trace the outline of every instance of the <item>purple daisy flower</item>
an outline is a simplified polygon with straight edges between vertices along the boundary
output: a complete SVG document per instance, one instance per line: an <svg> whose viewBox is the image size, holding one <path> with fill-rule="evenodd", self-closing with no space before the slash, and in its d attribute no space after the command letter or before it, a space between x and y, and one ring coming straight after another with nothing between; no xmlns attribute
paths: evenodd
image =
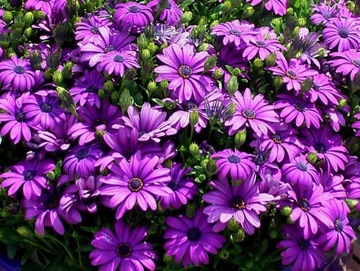
<svg viewBox="0 0 360 271"><path fill-rule="evenodd" d="M344 186L345 184L345 180L343 175L336 175L330 174L326 172L322 172L320 176L320 182L324 188L324 192L328 192L335 198L341 201L345 200L347 198L347 194L346 190Z"/></svg>
<svg viewBox="0 0 360 271"><path fill-rule="evenodd" d="M301 229L296 225L286 225L283 231L286 239L282 240L277 244L277 248L285 250L281 253L282 261L282 265L292 265L291 270L296 271L311 270L315 270L321 267L324 261L324 255L322 250L317 242L315 241L313 235L307 238L303 236Z"/></svg>
<svg viewBox="0 0 360 271"><path fill-rule="evenodd" d="M358 120L353 122L355 123L352 124L352 128L357 129L356 132L356 134L355 135L359 137L360 135L360 112L358 112L353 116Z"/></svg>
<svg viewBox="0 0 360 271"><path fill-rule="evenodd" d="M358 21L354 19L340 18L334 18L327 23L322 33L323 38L325 43L328 45L329 49L333 49L336 47L339 52L343 52L350 49L357 49L360 47L359 43L360 35L360 25Z"/></svg>
<svg viewBox="0 0 360 271"><path fill-rule="evenodd" d="M177 263L183 262L183 266L186 267L191 263L198 267L201 263L206 264L210 263L208 253L217 254L218 249L220 249L226 240L221 234L213 232L212 225L207 222L207 216L203 214L203 209L198 209L195 214L195 216L191 219L182 215L176 217L166 217L166 223L168 226L163 237L167 240L164 246L167 256L174 256L174 261Z"/></svg>
<svg viewBox="0 0 360 271"><path fill-rule="evenodd" d="M211 29L211 34L219 37L223 37L222 41L223 45L226 45L233 42L236 46L238 46L243 43L248 41L251 36L257 34L257 33L254 29L254 24L252 24L244 20L240 21L236 19L230 22L221 23L215 26Z"/></svg>
<svg viewBox="0 0 360 271"><path fill-rule="evenodd" d="M300 60L305 63L309 65L314 64L318 69L322 68L320 63L317 59L318 56L319 58L319 52L322 48L326 53L328 51L322 46L318 43L318 40L320 35L318 33L314 32L309 33L308 29L306 29L302 35L299 32L299 36L294 39L292 43L292 47L298 52L301 52Z"/></svg>
<svg viewBox="0 0 360 271"><path fill-rule="evenodd" d="M72 177L76 176L80 178L86 178L91 175L95 173L94 163L100 158L104 155L103 149L102 149L101 145L97 143L88 144L81 146L77 146L69 150L69 151L63 162L63 168L66 173Z"/></svg>
<svg viewBox="0 0 360 271"><path fill-rule="evenodd" d="M231 100L235 103L236 111L231 118L225 121L225 126L230 126L229 135L232 135L246 127L250 127L252 131L259 136L262 134L267 134L269 130L273 132L274 131L271 124L279 121L278 116L274 109L273 105L269 105L262 94L259 94L253 97L249 88L246 88L243 95L239 92L235 92Z"/></svg>
<svg viewBox="0 0 360 271"><path fill-rule="evenodd" d="M102 100L102 103L99 109L88 104L86 106L78 108L77 112L81 118L82 121L74 124L68 131L72 138L79 138L79 145L83 145L87 143L91 142L95 140L97 136L101 136L107 133L114 133L117 131L111 127L114 125L121 123L121 113L120 109L116 106L111 104L105 100Z"/></svg>
<svg viewBox="0 0 360 271"><path fill-rule="evenodd" d="M342 95L330 79L330 78L323 74L318 74L313 77L313 85L305 95L309 97L309 101L313 103L319 100L325 105L331 104L336 105L338 104L338 100L342 98Z"/></svg>
<svg viewBox="0 0 360 271"><path fill-rule="evenodd" d="M221 178L217 181L210 182L210 186L214 188L214 190L209 192L203 196L203 200L211 205L204 208L204 213L210 216L206 220L210 223L217 222L214 226L215 231L223 230L228 222L233 219L239 223L248 235L254 234L255 228L260 228L260 220L258 216L261 213L266 211L266 205L269 201L273 200L273 196L265 193L259 193L259 188L256 182L255 173L252 173L244 180L239 184L232 183L231 185L227 178Z"/></svg>
<svg viewBox="0 0 360 271"><path fill-rule="evenodd" d="M5 89L17 91L30 91L35 84L34 71L33 71L29 61L25 59L25 60L20 59L14 54L10 59L4 60L0 62L0 81Z"/></svg>
<svg viewBox="0 0 360 271"><path fill-rule="evenodd" d="M331 55L334 59L330 60L329 63L333 65L332 66L336 68L336 72L341 74L345 76L349 74L350 74L350 78L353 82L354 80L356 75L360 73L360 52L356 49L351 49L341 52L337 52L331 53Z"/></svg>
<svg viewBox="0 0 360 271"><path fill-rule="evenodd" d="M309 152L315 152L319 158L323 160L326 164L327 169L330 171L336 172L340 169L344 170L347 163L349 154L347 150L343 145L343 141L341 135L337 134L333 134L328 127L323 127L319 129L302 129L301 132L303 136L300 140L302 141L304 145L308 148Z"/></svg>
<svg viewBox="0 0 360 271"><path fill-rule="evenodd" d="M24 102L27 101L30 92L26 92L19 97L15 99L15 97L10 93L4 96L0 97L0 121L3 126L1 130L0 135L3 136L10 133L10 138L16 145L22 138L26 141L30 141L31 137L31 132L29 124L29 118L26 112L24 112L23 107Z"/></svg>
<svg viewBox="0 0 360 271"><path fill-rule="evenodd" d="M292 212L290 216L291 220L298 223L302 230L305 238L308 239L312 234L316 234L319 230L321 224L329 228L333 223L330 218L325 211L324 203L333 199L332 195L324 192L322 185L313 185L304 187L300 185L295 187L295 190L289 190L288 193L290 200L294 201L294 204Z"/></svg>
<svg viewBox="0 0 360 271"><path fill-rule="evenodd" d="M149 103L145 102L142 106L140 113L138 111L135 106L130 106L127 111L128 117L124 116L122 118L125 126L136 129L138 133L138 141L145 141L152 140L156 142L160 142L161 137L173 135L177 133L176 129L172 128L172 124L168 121L166 121L166 113L151 107Z"/></svg>
<svg viewBox="0 0 360 271"><path fill-rule="evenodd" d="M171 44L173 39L178 36L181 35L180 31L175 28L174 26L170 26L166 24L162 24L158 23L152 26L153 30L153 37L156 44L161 46L162 44L166 43Z"/></svg>
<svg viewBox="0 0 360 271"><path fill-rule="evenodd" d="M114 21L118 28L121 29L131 28L135 31L140 30L154 21L153 15L151 10L148 6L134 2L129 2L125 3L121 3L116 6L116 10L114 14Z"/></svg>
<svg viewBox="0 0 360 271"><path fill-rule="evenodd" d="M55 168L55 164L49 159L43 160L35 159L30 161L26 160L22 161L13 166L9 167L10 171L0 174L0 178L4 179L1 183L2 188L8 187L8 195L15 195L18 190L22 187L24 197L29 200L30 199L35 199L40 196L42 192L41 188L45 188L47 185L47 179L43 176Z"/></svg>
<svg viewBox="0 0 360 271"><path fill-rule="evenodd" d="M153 70L159 75L156 78L156 83L165 80L170 82L168 88L174 92L172 96L178 99L180 103L188 101L193 97L196 101L200 102L211 87L213 80L212 78L203 74L204 70L204 64L207 57L209 56L207 52L202 52L196 53L194 47L190 45L185 46L181 48L176 44L173 44L164 49L162 55L157 55L158 59L165 64L157 67Z"/></svg>
<svg viewBox="0 0 360 271"><path fill-rule="evenodd" d="M320 243L325 251L332 249L336 246L336 255L339 255L345 252L349 254L351 247L351 240L356 239L356 235L349 222L347 216L349 213L349 209L345 202L334 199L331 203L326 203L324 211L333 222L330 228L324 228L319 238L317 238L317 242Z"/></svg>
<svg viewBox="0 0 360 271"><path fill-rule="evenodd" d="M321 108L324 113L322 114L325 116L325 120L329 123L331 127L334 131L339 132L341 127L341 126L345 126L346 122L344 115L338 110L334 107L324 107L326 108Z"/></svg>
<svg viewBox="0 0 360 271"><path fill-rule="evenodd" d="M310 190L313 185L318 185L320 182L319 175L315 167L306 160L306 156L300 154L289 162L290 163L285 163L282 167L282 172L283 176L286 180L288 182L292 185L297 185L301 187L306 187Z"/></svg>
<svg viewBox="0 0 360 271"><path fill-rule="evenodd" d="M237 150L225 149L225 150L212 154L210 158L216 159L216 163L218 167L218 173L220 177L225 178L230 174L231 179L235 181L242 179L247 179L247 177L253 173L256 169L255 163L252 160L253 155L248 154L244 152L241 152Z"/></svg>
<svg viewBox="0 0 360 271"><path fill-rule="evenodd" d="M151 245L143 240L147 234L145 227L136 227L132 229L120 220L115 222L115 234L107 228L103 228L94 234L94 238L91 243L95 248L90 254L91 264L94 266L100 266L99 271L110 271L121 270L144 271L144 267L148 270L155 270L156 267L154 261L157 257Z"/></svg>
<svg viewBox="0 0 360 271"><path fill-rule="evenodd" d="M75 24L76 28L75 33L75 39L81 41L82 44L86 44L86 43L90 42L96 45L98 45L101 39L101 34L106 36L106 33L110 33L111 21L107 18L100 17L89 13L87 18L83 17L81 18L81 22L79 22Z"/></svg>
<svg viewBox="0 0 360 271"><path fill-rule="evenodd" d="M124 158L117 164L112 164L109 166L110 174L100 179L104 184L100 189L101 196L110 196L103 199L105 205L113 208L117 207L116 216L115 214L116 219L120 219L124 214L125 212L134 208L135 204L138 204L141 210L145 211L149 208L153 211L157 209L157 203L155 199L156 196L167 196L173 192L166 184L171 180L169 173L171 171L167 168L158 168L159 157L155 156L151 157L143 156L139 150L131 157L128 163Z"/></svg>
<svg viewBox="0 0 360 271"><path fill-rule="evenodd" d="M51 15L53 10L53 5L54 7L55 0L27 0L26 2L25 0L25 4L24 8L27 10L31 10L32 9L41 11L48 15Z"/></svg>
<svg viewBox="0 0 360 271"><path fill-rule="evenodd" d="M304 125L309 129L312 125L316 128L320 128L320 122L322 122L322 118L320 112L313 103L308 102L301 98L286 94L280 94L276 96L281 99L276 101L274 105L275 109L281 109L280 116L285 123L289 123L294 122L297 127Z"/></svg>
<svg viewBox="0 0 360 271"><path fill-rule="evenodd" d="M277 165L267 162L266 162L259 168L258 172L262 182L259 183L259 193L266 193L274 196L273 201L275 201L281 205L280 201L284 202L287 198L287 191L290 189L289 184L282 182L282 174L280 169Z"/></svg>
<svg viewBox="0 0 360 271"><path fill-rule="evenodd" d="M177 4L174 0L168 0L167 2L167 6L163 9L159 15L158 20L165 23L169 26L174 26L176 27L179 23L183 13ZM160 0L152 0L146 5L152 9L153 14L156 14L158 5L159 5Z"/></svg>
<svg viewBox="0 0 360 271"><path fill-rule="evenodd" d="M166 185L173 191L167 196L160 198L160 204L162 209L165 210L171 207L175 209L178 209L187 204L189 200L193 199L193 196L197 194L198 190L196 185L194 182L193 178L185 176L191 172L191 168L184 169L182 164L174 163L172 165L170 174L171 178L170 182Z"/></svg>
<svg viewBox="0 0 360 271"><path fill-rule="evenodd" d="M84 203L86 211L92 214L97 212L97 202L96 202L100 195L100 193L99 189L102 183L101 183L99 179L101 177L97 176L90 176L87 178L80 178L75 181L75 184L77 187L79 195L79 200L83 205Z"/></svg>
<svg viewBox="0 0 360 271"><path fill-rule="evenodd" d="M287 0L268 0L265 5L266 10L270 11L273 10L273 12L277 15L278 15L282 16L286 14L287 8Z"/></svg>
<svg viewBox="0 0 360 271"><path fill-rule="evenodd" d="M57 96L53 95L39 95L35 93L34 95L30 95L24 103L24 111L31 120L31 125L39 130L54 129L55 127L61 120L66 118L65 111L60 105L61 101ZM38 128L37 126L41 126Z"/></svg>
<svg viewBox="0 0 360 271"><path fill-rule="evenodd" d="M304 64L299 60L293 58L288 62L282 54L278 52L277 57L277 62L276 60L277 67L273 67L267 68L275 75L282 76L283 81L286 85L287 90L289 91L293 89L297 95L301 89L301 85L305 80L310 78L318 73L317 71L309 69L309 66L306 64Z"/></svg>
<svg viewBox="0 0 360 271"><path fill-rule="evenodd" d="M137 52L135 51L128 51L123 50L119 51L112 51L107 53L102 56L101 60L97 65L97 70L100 71L104 71L108 74L112 75L113 74L122 77L127 69L134 68L140 68L137 57Z"/></svg>
<svg viewBox="0 0 360 271"><path fill-rule="evenodd" d="M312 6L312 10L313 14L310 16L310 20L311 20L313 24L318 25L318 24L322 24L326 25L331 19L336 17L338 12L337 7L337 5L330 6L326 3L323 2L318 5L314 4Z"/></svg>

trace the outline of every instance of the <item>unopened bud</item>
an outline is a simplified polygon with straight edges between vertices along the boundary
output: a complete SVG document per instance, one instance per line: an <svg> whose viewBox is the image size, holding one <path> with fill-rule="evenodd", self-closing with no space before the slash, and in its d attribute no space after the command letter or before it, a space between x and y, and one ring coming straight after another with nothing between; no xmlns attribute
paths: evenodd
<svg viewBox="0 0 360 271"><path fill-rule="evenodd" d="M207 173L212 175L217 173L218 171L218 167L215 160L214 159L210 159L206 165L206 171Z"/></svg>
<svg viewBox="0 0 360 271"><path fill-rule="evenodd" d="M353 208L357 206L358 204L358 200L354 199L345 199L345 201L350 208Z"/></svg>
<svg viewBox="0 0 360 271"><path fill-rule="evenodd" d="M217 57L212 55L208 57L205 62L204 66L204 70L205 72L210 70L214 68L217 62Z"/></svg>
<svg viewBox="0 0 360 271"><path fill-rule="evenodd" d="M151 55L150 50L146 49L143 49L141 52L141 59L144 61L148 61L150 59Z"/></svg>
<svg viewBox="0 0 360 271"><path fill-rule="evenodd" d="M53 82L57 85L61 85L63 82L63 76L61 71L57 70L53 72L52 78Z"/></svg>
<svg viewBox="0 0 360 271"><path fill-rule="evenodd" d="M159 84L159 89L162 91L167 89L168 85L169 84L167 80L162 80Z"/></svg>
<svg viewBox="0 0 360 271"><path fill-rule="evenodd" d="M302 93L305 93L309 91L313 86L313 79L307 78L309 79L304 80L301 85L301 89Z"/></svg>
<svg viewBox="0 0 360 271"><path fill-rule="evenodd" d="M338 109L343 109L346 105L347 107L348 102L347 99L340 99L338 107L340 108Z"/></svg>
<svg viewBox="0 0 360 271"><path fill-rule="evenodd" d="M148 41L144 33L142 33L137 39L137 44L140 50L143 49L147 48L148 46Z"/></svg>
<svg viewBox="0 0 360 271"><path fill-rule="evenodd" d="M8 34L9 33L3 33L0 37L0 46L1 48L6 49L9 47L10 43L10 38Z"/></svg>
<svg viewBox="0 0 360 271"><path fill-rule="evenodd" d="M130 91L127 89L125 89L121 92L119 100L119 104L122 110L122 112L124 115L129 106L133 105L133 99L130 94Z"/></svg>
<svg viewBox="0 0 360 271"><path fill-rule="evenodd" d="M264 67L264 63L260 58L256 58L253 63L254 68L257 70L262 69Z"/></svg>
<svg viewBox="0 0 360 271"><path fill-rule="evenodd" d="M150 82L149 82L147 86L147 90L148 90L150 94L156 91L157 90L157 86L156 82L152 81Z"/></svg>
<svg viewBox="0 0 360 271"><path fill-rule="evenodd" d="M33 233L30 229L25 226L20 226L16 229L18 233L18 234L22 236L23 237L30 237Z"/></svg>
<svg viewBox="0 0 360 271"><path fill-rule="evenodd" d="M241 228L239 228L233 235L233 240L238 243L242 242L245 238L245 231Z"/></svg>
<svg viewBox="0 0 360 271"><path fill-rule="evenodd" d="M318 157L316 152L312 152L308 154L306 160L313 165L317 164L318 160L319 162L319 157Z"/></svg>
<svg viewBox="0 0 360 271"><path fill-rule="evenodd" d="M221 69L218 69L214 71L213 75L214 79L218 80L222 78L223 77L223 73Z"/></svg>
<svg viewBox="0 0 360 271"><path fill-rule="evenodd" d="M158 47L155 43L149 43L147 47L147 48L150 52L152 55L157 51Z"/></svg>
<svg viewBox="0 0 360 271"><path fill-rule="evenodd" d="M286 206L281 209L281 214L288 217L290 216L292 212L292 208L290 206Z"/></svg>
<svg viewBox="0 0 360 271"><path fill-rule="evenodd" d="M239 86L238 80L236 76L232 75L227 83L227 90L230 97L238 90L238 86Z"/></svg>
<svg viewBox="0 0 360 271"><path fill-rule="evenodd" d="M50 180L55 180L56 176L56 175L54 171L51 171L46 174L46 178Z"/></svg>
<svg viewBox="0 0 360 271"><path fill-rule="evenodd" d="M243 18L247 18L253 15L255 10L253 6L247 6L244 11L242 17Z"/></svg>
<svg viewBox="0 0 360 271"><path fill-rule="evenodd" d="M236 133L234 138L234 142L236 146L236 148L240 148L246 141L247 135L247 131L245 127L244 129Z"/></svg>
<svg viewBox="0 0 360 271"><path fill-rule="evenodd" d="M297 22L298 26L302 27L306 26L307 22L306 18L302 17L301 17L297 19Z"/></svg>
<svg viewBox="0 0 360 271"><path fill-rule="evenodd" d="M224 13L227 13L231 11L232 5L230 1L225 1L223 5L223 8L222 9Z"/></svg>
<svg viewBox="0 0 360 271"><path fill-rule="evenodd" d="M234 231L238 229L239 229L240 225L239 224L236 220L232 218L228 223L227 225L227 229L231 230L229 231Z"/></svg>
<svg viewBox="0 0 360 271"><path fill-rule="evenodd" d="M32 12L26 12L24 18L26 26L28 27L32 24L34 20L34 16Z"/></svg>
<svg viewBox="0 0 360 271"><path fill-rule="evenodd" d="M191 155L195 157L199 155L200 151L199 153L199 148L198 144L194 143L191 143L189 147L189 152L190 150Z"/></svg>
<svg viewBox="0 0 360 271"><path fill-rule="evenodd" d="M180 24L186 24L190 22L193 16L192 17L192 12L188 11L184 12L184 13L181 19Z"/></svg>
<svg viewBox="0 0 360 271"><path fill-rule="evenodd" d="M2 17L3 21L7 22L5 23L10 23L13 18L13 16L11 12L7 10L5 10Z"/></svg>
<svg viewBox="0 0 360 271"><path fill-rule="evenodd" d="M197 208L196 207L194 204L187 204L186 207L185 212L186 216L189 216L187 217L191 218L193 217L195 213Z"/></svg>
<svg viewBox="0 0 360 271"><path fill-rule="evenodd" d="M283 78L280 76L275 76L273 79L273 83L276 89L278 90L282 87L284 83L283 82Z"/></svg>
<svg viewBox="0 0 360 271"><path fill-rule="evenodd" d="M209 49L209 44L207 43L203 43L199 46L198 51L201 52L207 52Z"/></svg>
<svg viewBox="0 0 360 271"><path fill-rule="evenodd" d="M30 38L31 37L33 33L33 29L30 27L26 28L24 31L24 35L28 38Z"/></svg>
<svg viewBox="0 0 360 271"><path fill-rule="evenodd" d="M270 67L275 65L277 58L275 53L272 53L268 55L265 60L265 63L267 67Z"/></svg>
<svg viewBox="0 0 360 271"><path fill-rule="evenodd" d="M199 119L199 115L197 109L193 109L190 114L189 117L190 125L193 126L198 123Z"/></svg>

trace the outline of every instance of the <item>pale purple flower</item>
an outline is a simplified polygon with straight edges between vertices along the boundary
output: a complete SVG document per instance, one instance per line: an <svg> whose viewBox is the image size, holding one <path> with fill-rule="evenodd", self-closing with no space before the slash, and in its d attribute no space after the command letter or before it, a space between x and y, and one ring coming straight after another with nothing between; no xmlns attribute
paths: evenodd
<svg viewBox="0 0 360 271"><path fill-rule="evenodd" d="M52 13L55 0L26 0L24 8L27 10L32 10L30 9L39 10L50 16Z"/></svg>
<svg viewBox="0 0 360 271"><path fill-rule="evenodd" d="M81 17L81 22L76 23L75 26L75 39L81 41L82 44L86 44L86 43L90 42L96 45L100 42L101 38L101 32L104 36L105 34L110 32L111 23L109 19L94 15L89 13L87 16L89 18Z"/></svg>
<svg viewBox="0 0 360 271"><path fill-rule="evenodd" d="M183 14L183 12L182 11L174 0L168 0L167 5L161 12L159 15L158 20L165 23L170 26L176 26L178 25ZM152 0L146 5L150 7L154 14L156 14L160 0Z"/></svg>
<svg viewBox="0 0 360 271"><path fill-rule="evenodd" d="M116 26L121 30L125 29L130 28L135 31L140 30L154 21L153 15L151 9L147 6L143 4L135 2L129 2L125 3L121 3L115 6L116 9L114 15L114 21Z"/></svg>
<svg viewBox="0 0 360 271"><path fill-rule="evenodd" d="M327 24L331 19L336 17L338 12L336 4L331 6L324 2L323 2L318 5L314 4L313 3L312 8L313 14L309 17L313 24L317 25L320 24Z"/></svg>
<svg viewBox="0 0 360 271"><path fill-rule="evenodd" d="M267 0L267 1L265 5L266 10L270 11L273 10L273 12L277 15L278 15L282 16L286 14L287 10L287 0Z"/></svg>
<svg viewBox="0 0 360 271"><path fill-rule="evenodd" d="M122 50L120 51L112 51L105 54L101 57L101 61L97 64L97 70L99 71L103 71L110 75L120 76L122 77L127 69L134 68L140 68L138 61L137 51Z"/></svg>
<svg viewBox="0 0 360 271"><path fill-rule="evenodd" d="M309 101L313 103L317 101L321 101L324 105L328 105L331 104L336 105L338 104L338 100L342 98L342 96L340 92L333 83L330 78L323 74L320 74L316 75L312 78L313 82L313 84L309 91L304 94L309 97Z"/></svg>
<svg viewBox="0 0 360 271"><path fill-rule="evenodd" d="M329 62L332 66L336 68L336 72L340 73L345 76L350 74L350 78L353 82L354 80L356 75L360 73L360 52L356 49L351 49L341 52L334 52L330 54L334 59L330 60Z"/></svg>

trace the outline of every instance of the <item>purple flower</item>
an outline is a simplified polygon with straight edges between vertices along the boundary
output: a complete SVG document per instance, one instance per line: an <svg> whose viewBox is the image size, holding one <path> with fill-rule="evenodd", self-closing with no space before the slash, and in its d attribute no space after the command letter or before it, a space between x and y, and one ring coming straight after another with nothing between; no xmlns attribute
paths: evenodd
<svg viewBox="0 0 360 271"><path fill-rule="evenodd" d="M144 271L144 267L149 270L155 270L155 265L154 261L157 257L150 244L143 241L147 234L145 227L136 227L132 229L120 220L115 222L115 234L107 228L103 228L94 234L94 238L91 243L95 248L90 254L91 264L95 266L100 266L99 271L112 271L121 270Z"/></svg>
<svg viewBox="0 0 360 271"><path fill-rule="evenodd" d="M176 27L179 23L183 13L177 4L176 1L172 0L168 0L167 2L167 6L163 9L159 15L158 19L162 22L166 23L169 26L174 26ZM146 6L150 7L153 13L156 14L160 0L151 0Z"/></svg>
<svg viewBox="0 0 360 271"><path fill-rule="evenodd" d="M360 135L360 112L358 112L353 116L358 120L356 121L352 124L352 128L357 129L359 130L357 130L355 135L359 137Z"/></svg>
<svg viewBox="0 0 360 271"><path fill-rule="evenodd" d="M134 68L140 68L140 66L137 59L137 52L133 51L128 51L122 50L120 51L112 51L107 53L102 56L101 60L97 65L97 70L100 71L104 71L108 74L112 75L113 74L122 77L127 69Z"/></svg>
<svg viewBox="0 0 360 271"><path fill-rule="evenodd" d="M0 108L3 112L0 111L0 120L3 126L1 130L0 135L3 136L10 133L10 137L14 144L17 144L22 138L26 141L30 141L31 137L31 132L29 124L29 118L26 112L24 112L23 107L24 102L29 98L29 92L26 92L19 97L15 99L15 97L10 93L1 97L0 98Z"/></svg>
<svg viewBox="0 0 360 271"><path fill-rule="evenodd" d="M338 104L338 100L343 97L342 96L338 89L335 86L330 79L330 78L323 74L318 74L313 77L313 85L305 95L309 97L309 101L313 103L319 100L325 105L331 104L336 105Z"/></svg>
<svg viewBox="0 0 360 271"><path fill-rule="evenodd" d="M203 214L203 210L199 208L192 219L181 215L176 218L174 217L166 217L166 223L168 226L163 237L167 240L164 246L167 256L174 256L174 260L177 264L183 261L183 266L186 267L191 263L198 267L201 263L206 264L210 263L208 253L217 254L217 250L221 248L226 239L220 234L213 232L212 225L207 222L207 216Z"/></svg>
<svg viewBox="0 0 360 271"><path fill-rule="evenodd" d="M278 15L282 16L286 14L287 8L287 0L268 0L265 5L266 10L271 11L269 10L273 10L276 15Z"/></svg>
<svg viewBox="0 0 360 271"><path fill-rule="evenodd" d="M80 40L82 44L85 44L89 42L94 43L92 44L98 45L101 39L101 34L105 35L110 32L111 23L109 19L97 16L93 16L95 15L89 13L87 18L83 17L81 18L81 22L76 23L75 38L76 40Z"/></svg>
<svg viewBox="0 0 360 271"><path fill-rule="evenodd" d="M135 28L141 29L153 22L154 18L151 10L148 6L134 2L129 2L125 3L121 3L116 6L116 10L114 14L114 21L119 29L131 28L136 31L138 30Z"/></svg>
<svg viewBox="0 0 360 271"><path fill-rule="evenodd" d="M319 34L315 32L311 32L311 33L306 29L305 33L296 37L292 43L292 46L296 51L301 52L300 60L307 63L307 64L311 65L312 63L315 64L318 69L320 69L320 62L315 58L320 56L319 55L319 50L321 49L325 51L326 52L325 48L318 43Z"/></svg>
<svg viewBox="0 0 360 271"><path fill-rule="evenodd" d="M311 270L315 270L321 267L323 263L324 259L324 255L318 243L315 241L313 236L309 236L308 238L304 237L300 228L296 225L288 225L284 227L284 234L286 237L286 239L282 240L277 244L277 248L282 249L283 247L284 251L281 253L282 261L282 265L292 265L291 270L296 271Z"/></svg>
<svg viewBox="0 0 360 271"><path fill-rule="evenodd" d="M354 231L349 223L347 216L349 213L349 209L345 202L334 199L331 203L326 202L324 212L326 213L333 223L329 228L324 228L320 236L316 241L321 244L324 250L328 250L332 249L336 246L336 255L339 255L345 252L349 254L351 246L351 240L356 239L356 235Z"/></svg>
<svg viewBox="0 0 360 271"><path fill-rule="evenodd" d="M276 96L280 99L275 102L274 107L277 109L281 109L280 116L285 123L289 123L294 122L297 127L304 125L309 129L312 125L316 128L320 128L320 122L322 122L322 118L320 112L313 103L308 102L301 98L286 94L280 94Z"/></svg>
<svg viewBox="0 0 360 271"><path fill-rule="evenodd" d="M104 199L103 202L105 205L113 208L117 207L116 215L116 219L120 219L127 210L132 210L137 203L142 211L146 211L149 207L153 211L157 209L157 203L155 199L156 196L167 196L173 192L166 184L171 180L169 173L171 171L167 168L158 168L159 157L155 156L151 157L143 156L139 150L131 157L128 163L124 158L117 164L112 164L109 166L110 174L101 178L101 182L105 184L100 189L101 196L111 196Z"/></svg>
<svg viewBox="0 0 360 271"><path fill-rule="evenodd" d="M277 165L267 162L265 162L258 170L260 177L262 181L259 184L259 193L267 193L274 196L273 201L279 202L287 198L287 194L286 194L289 189L289 184L282 182L282 175L281 171Z"/></svg>
<svg viewBox="0 0 360 271"><path fill-rule="evenodd" d="M165 43L171 44L173 39L174 39L180 35L181 35L180 31L178 30L173 26L169 26L166 24L162 24L158 23L154 25L153 26L153 33L154 41L159 45L161 45ZM185 32L188 34L191 34L187 32Z"/></svg>
<svg viewBox="0 0 360 271"><path fill-rule="evenodd" d="M27 0L24 7L27 10L33 9L35 10L39 10L43 12L48 15L51 15L55 1L56 0Z"/></svg>
<svg viewBox="0 0 360 271"><path fill-rule="evenodd" d="M93 143L92 145L88 144L80 146L77 146L69 150L69 151L63 162L63 167L64 171L72 177L76 176L82 178L86 178L91 175L95 173L94 163L100 158L104 155L103 149L99 143Z"/></svg>
<svg viewBox="0 0 360 271"><path fill-rule="evenodd" d="M180 103L191 100L193 98L198 102L200 102L211 88L213 82L212 78L203 74L205 61L208 56L208 52L202 52L196 53L194 47L190 45L187 45L181 48L177 44L173 44L164 49L162 55L157 55L158 59L165 64L157 67L153 70L159 75L156 78L156 83L165 80L170 82L168 88L174 92L172 96L178 99Z"/></svg>
<svg viewBox="0 0 360 271"><path fill-rule="evenodd" d="M79 201L85 205L86 211L87 211L92 214L97 212L97 205L96 201L99 197L100 193L99 189L102 183L101 183L99 179L101 177L97 176L90 176L87 178L80 178L75 181L75 183L78 189L79 197Z"/></svg>
<svg viewBox="0 0 360 271"><path fill-rule="evenodd" d="M274 75L282 76L283 80L286 85L288 91L293 89L297 95L300 91L302 82L310 78L318 73L317 71L309 69L308 65L304 64L299 60L293 58L288 62L282 54L278 52L277 59L276 63L278 67L270 67L269 70L273 72L273 76Z"/></svg>
<svg viewBox="0 0 360 271"><path fill-rule="evenodd" d="M252 173L239 184L234 182L230 183L227 178L219 178L219 180L210 182L210 186L214 188L214 190L209 192L203 196L203 200L211 205L204 208L204 213L210 216L206 220L210 223L217 222L214 226L215 231L223 230L228 222L233 219L239 223L245 231L247 233L251 235L254 233L255 229L260 227L260 220L258 216L261 213L266 211L266 204L273 199L273 196L265 193L259 193L259 188L256 182L255 173Z"/></svg>
<svg viewBox="0 0 360 271"><path fill-rule="evenodd" d="M324 192L329 192L335 198L341 200L345 200L348 196L346 191L344 187L345 183L344 176L342 175L336 175L330 174L326 172L323 172L320 176L320 182L324 188Z"/></svg>
<svg viewBox="0 0 360 271"><path fill-rule="evenodd" d="M167 196L161 197L160 202L161 207L163 210L167 209L171 207L175 209L179 209L180 208L188 203L188 201L192 199L194 195L196 195L198 191L197 187L194 182L193 178L188 177L185 175L191 172L191 168L184 169L182 164L174 163L172 165L170 174L171 178L170 182L166 185L173 191Z"/></svg>
<svg viewBox="0 0 360 271"><path fill-rule="evenodd" d="M271 124L279 121L278 116L274 110L273 105L269 105L267 101L266 101L261 93L253 97L249 88L246 88L243 95L239 92L235 92L235 93L232 99L235 104L236 110L232 117L225 122L225 126L230 126L229 135L232 135L246 127L252 128L250 129L259 136L262 134L267 134L269 130L274 131Z"/></svg>
<svg viewBox="0 0 360 271"><path fill-rule="evenodd" d="M168 121L166 121L166 113L151 107L149 103L145 102L142 106L140 113L138 111L135 106L130 106L127 111L128 117L124 116L122 118L125 126L136 129L138 133L138 141L145 141L152 140L156 142L160 142L160 138L162 137L176 134L176 129L172 128L172 124Z"/></svg>
<svg viewBox="0 0 360 271"><path fill-rule="evenodd" d="M329 63L336 68L336 72L340 73L345 76L349 74L350 74L350 78L353 82L354 80L356 75L360 73L360 52L356 49L351 49L341 52L337 52L331 53L331 55L334 59L330 60Z"/></svg>
<svg viewBox="0 0 360 271"><path fill-rule="evenodd" d="M20 59L14 54L11 59L0 61L0 81L5 89L8 89L16 91L30 91L35 84L34 73L30 64L28 60L24 60Z"/></svg>
<svg viewBox="0 0 360 271"><path fill-rule="evenodd" d="M41 188L46 188L47 184L47 179L43 176L45 175L55 168L55 164L50 160L43 160L35 159L29 161L25 160L20 162L13 166L9 167L10 171L2 173L0 177L4 179L1 183L2 188L8 187L8 195L12 196L22 187L24 197L29 200L31 199L35 199L40 196L42 192Z"/></svg>
<svg viewBox="0 0 360 271"><path fill-rule="evenodd" d="M242 179L245 179L255 171L256 167L252 159L252 155L236 150L227 149L214 153L210 158L216 159L216 163L218 167L218 173L221 178L226 178L229 174L231 178L234 181Z"/></svg>
<svg viewBox="0 0 360 271"><path fill-rule="evenodd" d="M313 13L310 17L311 22L316 25L321 24L327 24L331 19L336 17L338 12L336 4L332 6L330 6L326 3L323 2L318 5L314 4L313 3L312 8Z"/></svg>
<svg viewBox="0 0 360 271"><path fill-rule="evenodd" d="M343 52L350 49L359 49L360 30L360 26L358 21L354 19L340 18L334 18L326 24L322 34L325 43L328 45L329 49L333 49L336 47L339 52Z"/></svg>

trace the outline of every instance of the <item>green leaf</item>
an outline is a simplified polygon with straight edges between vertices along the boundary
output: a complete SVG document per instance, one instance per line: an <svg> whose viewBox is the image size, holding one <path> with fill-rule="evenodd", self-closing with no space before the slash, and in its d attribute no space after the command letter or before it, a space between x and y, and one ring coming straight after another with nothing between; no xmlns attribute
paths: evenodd
<svg viewBox="0 0 360 271"><path fill-rule="evenodd" d="M10 259L14 259L15 255L16 255L17 249L18 248L17 245L13 244L9 244L8 246L7 244L7 254Z"/></svg>

